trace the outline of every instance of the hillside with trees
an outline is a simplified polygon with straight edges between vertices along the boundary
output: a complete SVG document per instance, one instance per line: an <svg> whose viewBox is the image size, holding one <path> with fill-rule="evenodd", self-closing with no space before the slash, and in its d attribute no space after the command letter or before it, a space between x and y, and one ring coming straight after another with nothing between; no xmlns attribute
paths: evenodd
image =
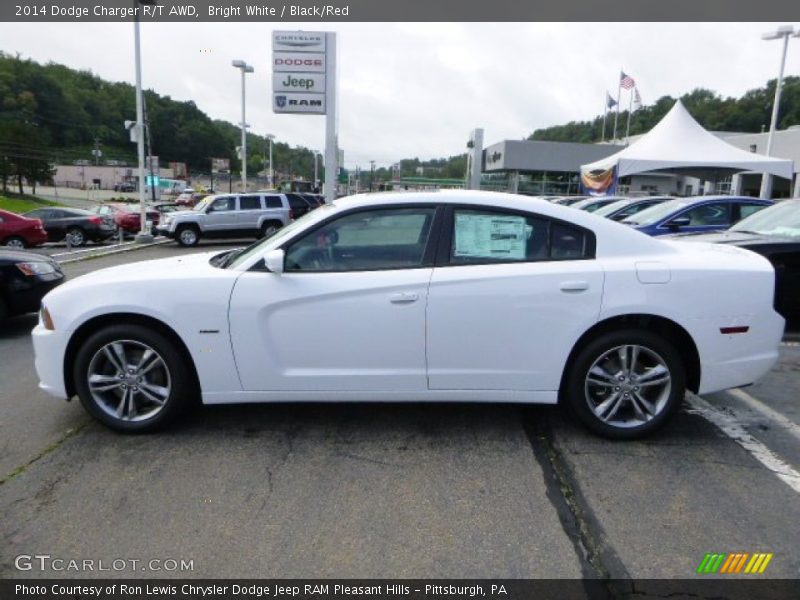
<svg viewBox="0 0 800 600"><path fill-rule="evenodd" d="M687 109L702 126L711 131L729 131L749 133L760 132L769 128L776 81L771 79L765 87L748 91L739 99L723 97L710 90L699 88L680 97ZM566 124L536 130L527 138L531 140L593 143L601 140L603 119L601 115L590 121L573 121ZM790 126L800 124L800 77L785 77L779 112L778 129L784 129ZM632 112L630 134L635 135L647 132L671 109L676 99L671 96L664 96L652 103ZM624 137L628 111L620 111L617 137ZM609 112L606 128L606 140L610 139L613 126L614 112Z"/></svg>

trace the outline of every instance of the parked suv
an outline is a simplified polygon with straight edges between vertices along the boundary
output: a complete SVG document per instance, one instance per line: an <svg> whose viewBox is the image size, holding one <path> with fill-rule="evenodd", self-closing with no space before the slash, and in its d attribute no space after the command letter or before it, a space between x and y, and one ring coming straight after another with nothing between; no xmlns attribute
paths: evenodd
<svg viewBox="0 0 800 600"><path fill-rule="evenodd" d="M201 238L268 237L289 222L293 216L289 201L285 194L257 192L238 195L230 194L207 196L191 210L167 214L158 228L158 232L177 241L183 246L192 246L197 244Z"/></svg>

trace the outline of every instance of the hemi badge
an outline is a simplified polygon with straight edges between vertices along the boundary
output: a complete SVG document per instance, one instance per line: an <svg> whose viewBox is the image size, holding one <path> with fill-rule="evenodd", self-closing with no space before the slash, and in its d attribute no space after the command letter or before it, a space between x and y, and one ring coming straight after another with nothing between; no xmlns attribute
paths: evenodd
<svg viewBox="0 0 800 600"><path fill-rule="evenodd" d="M732 334L745 333L749 331L749 326L736 326L734 327L726 327L720 328L720 334Z"/></svg>
<svg viewBox="0 0 800 600"><path fill-rule="evenodd" d="M218 334L219 332L219 330L199 330L199 333L202 334Z"/></svg>

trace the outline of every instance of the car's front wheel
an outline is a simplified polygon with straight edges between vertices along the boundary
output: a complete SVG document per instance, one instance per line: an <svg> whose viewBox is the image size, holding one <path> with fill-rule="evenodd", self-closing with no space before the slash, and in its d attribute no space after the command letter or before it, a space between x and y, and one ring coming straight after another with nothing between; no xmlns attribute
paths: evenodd
<svg viewBox="0 0 800 600"><path fill-rule="evenodd" d="M569 370L564 392L564 398L572 410L585 425L598 434L615 439L632 439L649 434L661 427L682 403L686 388L685 367L680 355L669 341L651 331L625 330L604 334L591 342L578 353Z"/></svg>
<svg viewBox="0 0 800 600"><path fill-rule="evenodd" d="M158 331L139 325L124 324L105 327L92 335L82 344L76 355L73 374L76 390L83 406L93 417L112 428L124 432L145 432L160 428L179 415L188 404L194 388L190 372L185 360L173 341Z"/></svg>
<svg viewBox="0 0 800 600"><path fill-rule="evenodd" d="M195 227L189 226L182 226L177 231L176 239L182 246L196 246L199 242L199 232Z"/></svg>

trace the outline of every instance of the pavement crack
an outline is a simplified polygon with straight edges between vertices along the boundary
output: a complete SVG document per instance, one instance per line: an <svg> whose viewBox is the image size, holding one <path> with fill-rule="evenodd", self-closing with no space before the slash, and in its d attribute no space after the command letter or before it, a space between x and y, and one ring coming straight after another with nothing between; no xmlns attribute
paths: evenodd
<svg viewBox="0 0 800 600"><path fill-rule="evenodd" d="M604 541L605 535L591 508L582 493L569 466L562 453L554 443L552 430L546 416L538 410L534 418L522 412L523 426L536 459L542 469L548 496L558 515L565 533L574 547L582 568L584 583L592 597L616 598L623 592L614 582L620 580L629 580L630 576L616 552Z"/></svg>
<svg viewBox="0 0 800 600"><path fill-rule="evenodd" d="M69 429L58 439L49 445L38 454L25 463L21 465L4 476L0 481L0 487L14 478L26 472L28 468L41 459L55 451L66 441L75 436L87 426L91 422L88 420L83 423L75 427Z"/></svg>

